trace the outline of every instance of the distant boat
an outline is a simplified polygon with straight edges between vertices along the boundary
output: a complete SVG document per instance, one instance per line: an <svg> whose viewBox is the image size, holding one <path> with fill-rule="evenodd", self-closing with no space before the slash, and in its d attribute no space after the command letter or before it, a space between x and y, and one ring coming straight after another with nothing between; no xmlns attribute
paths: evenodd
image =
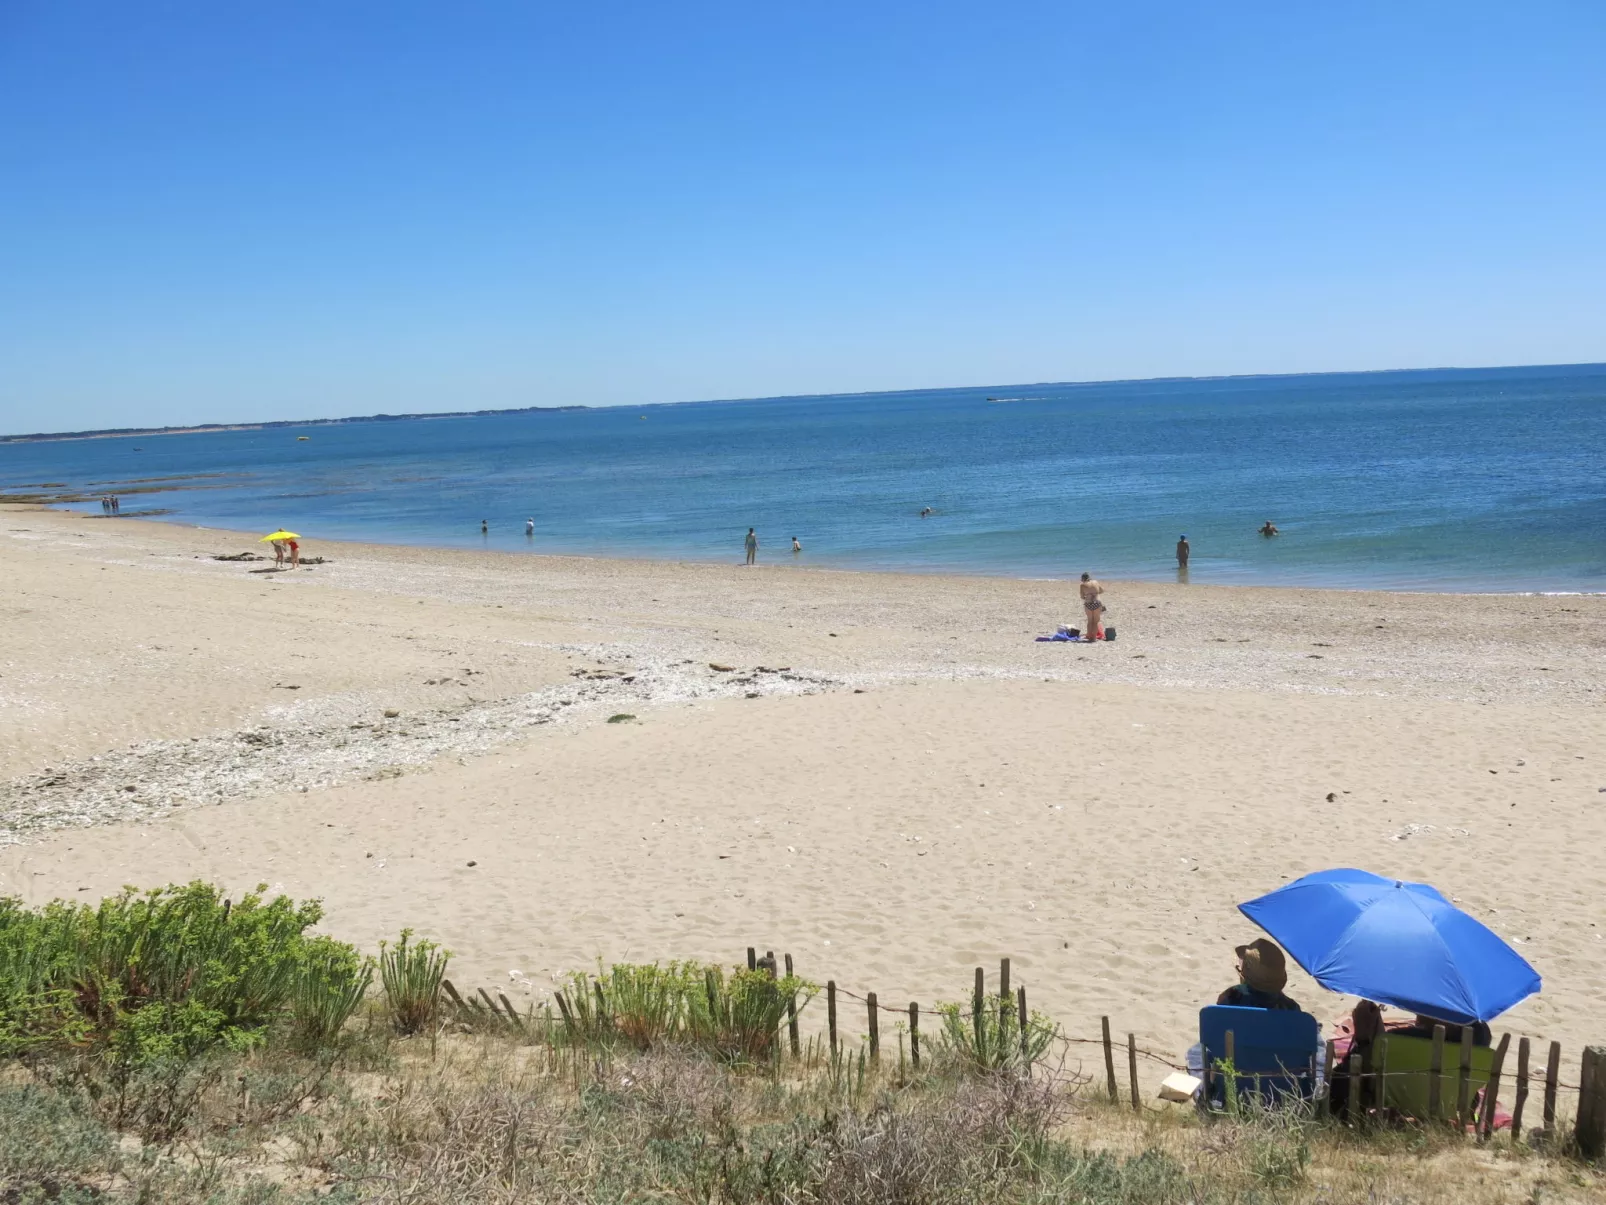
<svg viewBox="0 0 1606 1205"><path fill-rule="evenodd" d="M297 441L307 441L311 438L305 435L297 437Z"/></svg>

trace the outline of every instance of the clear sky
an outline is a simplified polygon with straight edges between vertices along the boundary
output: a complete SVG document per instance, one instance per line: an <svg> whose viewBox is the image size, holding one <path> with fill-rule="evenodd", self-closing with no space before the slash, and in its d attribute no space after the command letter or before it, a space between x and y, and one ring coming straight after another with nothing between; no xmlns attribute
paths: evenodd
<svg viewBox="0 0 1606 1205"><path fill-rule="evenodd" d="M0 0L0 432L567 403L595 404L1134 376L1606 360L1606 5L1597 0L1402 2L897 2L556 4L387 0Z"/></svg>

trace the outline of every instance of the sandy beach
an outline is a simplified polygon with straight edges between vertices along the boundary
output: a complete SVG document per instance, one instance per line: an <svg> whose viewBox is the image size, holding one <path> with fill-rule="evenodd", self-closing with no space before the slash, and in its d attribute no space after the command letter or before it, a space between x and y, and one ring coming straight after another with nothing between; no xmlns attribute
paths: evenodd
<svg viewBox="0 0 1606 1205"><path fill-rule="evenodd" d="M1096 1033L1101 1013L1155 1049L1178 1055L1194 1036L1197 1009L1233 980L1232 946L1256 935L1234 905L1309 871L1344 864L1436 884L1518 947L1544 976L1544 990L1496 1026L1577 1047L1603 1038L1598 1005L1606 990L1606 709L1606 598L1395 594L1107 582L1115 642L1094 647L1033 641L1079 615L1073 583L814 571L777 556L753 569L712 565L498 555L307 541L329 563L292 572L212 558L260 548L238 533L5 507L0 523L0 888L34 903L204 876L240 892L255 884L327 901L326 929L371 948L406 925L451 947L454 980L538 998L556 973L606 960L740 959L748 945L792 953L801 974L895 1002L960 999L975 968L1008 954L1033 1003L1080 1036ZM1327 1023L1349 1005L1296 972L1288 992Z"/></svg>

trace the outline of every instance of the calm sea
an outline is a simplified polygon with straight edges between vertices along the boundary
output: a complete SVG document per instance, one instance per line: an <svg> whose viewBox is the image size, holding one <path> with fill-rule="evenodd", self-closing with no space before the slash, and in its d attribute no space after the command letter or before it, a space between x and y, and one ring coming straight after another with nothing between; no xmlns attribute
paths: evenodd
<svg viewBox="0 0 1606 1205"><path fill-rule="evenodd" d="M124 498L124 512L161 507L170 521L265 531L283 525L306 536L502 550L739 561L746 527L758 528L761 563L1061 577L1089 570L1101 576L1172 579L1177 536L1190 537L1193 581L1457 590L1606 591L1606 365L1019 386L741 401L0 446L0 482L7 488L52 481L110 491L138 479L173 477L172 490ZM1269 518L1283 534L1268 541L1255 532Z"/></svg>

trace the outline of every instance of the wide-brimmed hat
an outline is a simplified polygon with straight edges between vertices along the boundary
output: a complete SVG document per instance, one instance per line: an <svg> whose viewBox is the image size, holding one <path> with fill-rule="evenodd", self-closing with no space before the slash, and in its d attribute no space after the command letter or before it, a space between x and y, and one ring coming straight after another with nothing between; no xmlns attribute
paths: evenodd
<svg viewBox="0 0 1606 1205"><path fill-rule="evenodd" d="M1266 938L1259 938L1247 944L1235 947L1243 980L1252 989L1269 992L1280 992L1286 986L1287 978L1285 955L1278 945Z"/></svg>

